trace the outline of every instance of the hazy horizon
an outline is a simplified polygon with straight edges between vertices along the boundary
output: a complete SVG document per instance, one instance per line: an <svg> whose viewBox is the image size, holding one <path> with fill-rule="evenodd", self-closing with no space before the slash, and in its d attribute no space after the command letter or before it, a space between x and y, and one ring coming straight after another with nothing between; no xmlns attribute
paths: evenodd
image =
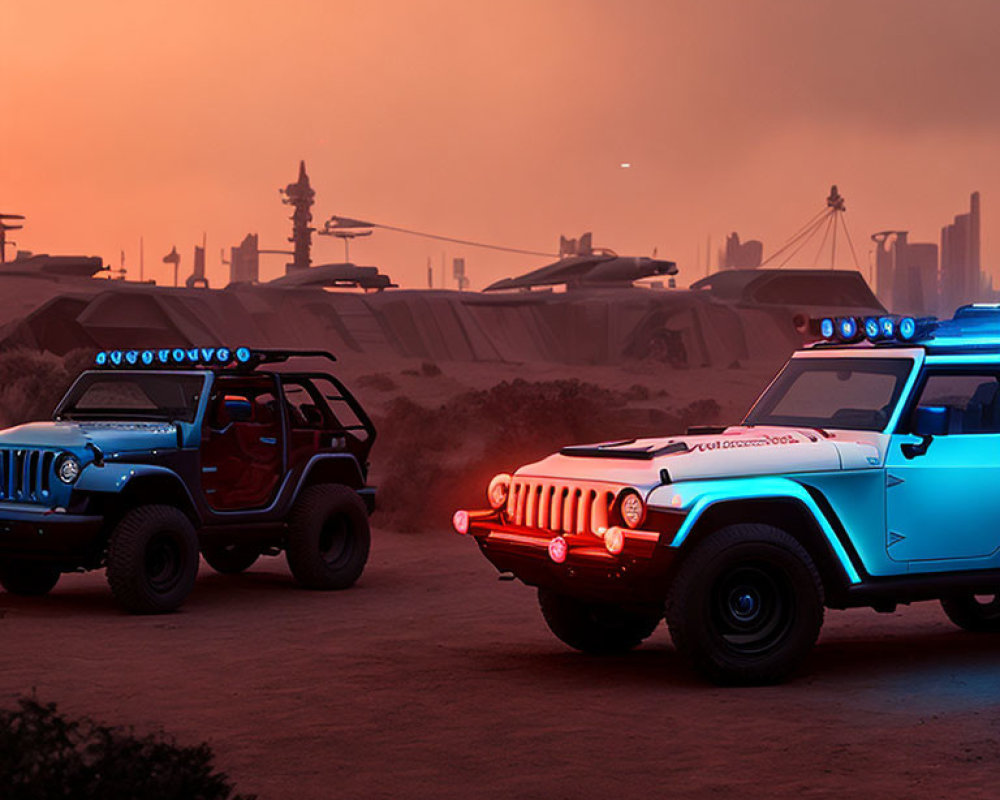
<svg viewBox="0 0 1000 800"><path fill-rule="evenodd" d="M983 268L992 274L1000 205L1000 91L999 4L985 0L814 0L564 2L519 0L505 4L384 0L373 2L264 2L34 3L12 0L0 12L7 38L0 53L7 112L0 130L0 212L26 214L25 229L12 236L22 250L101 256L115 268L124 248L131 279L138 279L138 239L145 237L146 275L169 283L173 270L161 260L174 244L182 254L181 280L191 272L193 248L208 234L208 279L218 288L229 278L218 254L255 231L263 248L285 249L291 225L277 190L293 180L304 158L317 193L313 225L337 214L468 239L555 253L559 236L594 231L594 243L630 255L657 255L678 261L682 286L704 274L706 239L715 253L730 230L763 241L769 254L821 207L833 182L847 198L847 220L866 276L875 230L906 228L912 241L939 241L940 227L967 210L971 191L983 193ZM378 231L351 245L352 262L377 265L403 286L425 286L427 258L465 256L473 288L541 265L545 259L494 253ZM315 236L313 263L343 260L342 242ZM261 279L283 275L285 256L264 256ZM849 249L841 239L837 266L849 267ZM810 246L796 265L812 266L816 248Z"/></svg>

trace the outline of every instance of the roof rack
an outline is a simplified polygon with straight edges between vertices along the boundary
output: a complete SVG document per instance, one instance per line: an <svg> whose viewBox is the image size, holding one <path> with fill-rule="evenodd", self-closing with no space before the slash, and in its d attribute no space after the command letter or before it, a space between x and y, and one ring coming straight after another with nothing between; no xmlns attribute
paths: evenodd
<svg viewBox="0 0 1000 800"><path fill-rule="evenodd" d="M330 351L320 350L292 350L270 349L251 349L251 360L256 360L256 364L281 363L287 361L292 358L306 357L323 358L335 363L337 359Z"/></svg>

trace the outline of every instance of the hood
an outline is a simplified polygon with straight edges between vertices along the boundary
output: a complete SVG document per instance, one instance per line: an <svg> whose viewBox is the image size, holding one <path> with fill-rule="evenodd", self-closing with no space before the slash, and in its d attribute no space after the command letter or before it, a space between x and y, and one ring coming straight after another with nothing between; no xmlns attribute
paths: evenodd
<svg viewBox="0 0 1000 800"><path fill-rule="evenodd" d="M519 468L516 474L570 480L586 479L636 486L650 486L661 483L661 470L667 470L671 482L701 479L879 468L882 463L885 435L874 432L848 431L820 431L812 429L757 426L753 427L735 426L713 434L642 439L568 447L541 461Z"/></svg>
<svg viewBox="0 0 1000 800"><path fill-rule="evenodd" d="M177 430L174 424L155 422L90 422L56 421L52 422L34 422L0 431L0 447L27 447L51 449L81 450L91 443L107 453L177 447Z"/></svg>

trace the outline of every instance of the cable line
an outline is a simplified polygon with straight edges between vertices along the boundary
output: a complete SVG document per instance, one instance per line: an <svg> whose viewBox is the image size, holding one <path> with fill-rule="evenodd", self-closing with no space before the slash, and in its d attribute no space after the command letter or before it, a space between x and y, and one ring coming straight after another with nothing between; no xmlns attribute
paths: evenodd
<svg viewBox="0 0 1000 800"><path fill-rule="evenodd" d="M503 252L544 257L559 258L558 254L467 240L423 232L385 224L358 220L344 217L332 216L327 222L324 230L328 232L334 229L365 228L377 228L430 239Z"/></svg>

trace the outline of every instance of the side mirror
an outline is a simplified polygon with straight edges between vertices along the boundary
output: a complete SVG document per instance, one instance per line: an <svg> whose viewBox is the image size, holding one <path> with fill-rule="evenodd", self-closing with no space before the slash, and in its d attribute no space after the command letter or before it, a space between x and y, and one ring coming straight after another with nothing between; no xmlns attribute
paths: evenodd
<svg viewBox="0 0 1000 800"><path fill-rule="evenodd" d="M950 408L943 406L919 406L915 409L912 419L912 433L919 436L935 436L947 434L950 412Z"/></svg>

